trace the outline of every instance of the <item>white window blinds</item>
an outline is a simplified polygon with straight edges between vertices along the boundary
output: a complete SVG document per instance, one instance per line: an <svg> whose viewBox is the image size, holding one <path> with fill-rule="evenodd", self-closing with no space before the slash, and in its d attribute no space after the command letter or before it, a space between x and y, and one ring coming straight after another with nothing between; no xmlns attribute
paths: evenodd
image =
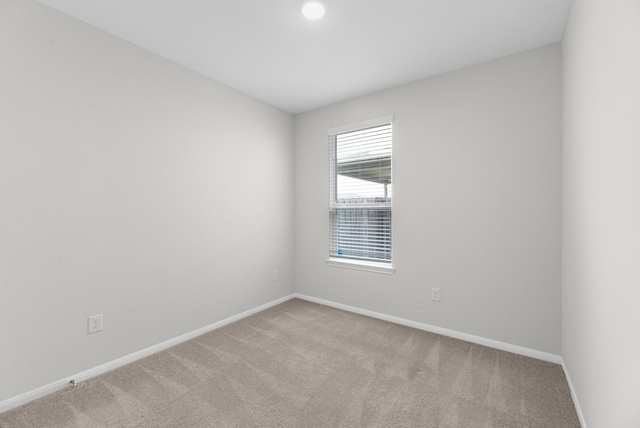
<svg viewBox="0 0 640 428"><path fill-rule="evenodd" d="M392 170L391 162L392 150L392 123L383 124L342 132L329 133L330 170L330 258L336 258L391 263L392 257Z"/></svg>

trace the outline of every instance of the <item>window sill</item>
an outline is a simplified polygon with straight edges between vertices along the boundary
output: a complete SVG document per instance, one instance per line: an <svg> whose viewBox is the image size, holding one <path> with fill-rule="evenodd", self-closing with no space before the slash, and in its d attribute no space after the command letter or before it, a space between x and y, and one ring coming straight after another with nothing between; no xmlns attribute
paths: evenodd
<svg viewBox="0 0 640 428"><path fill-rule="evenodd" d="M369 262L352 260L346 259L330 258L325 261L329 266L365 271L390 275L395 273L395 268L389 264L383 263Z"/></svg>

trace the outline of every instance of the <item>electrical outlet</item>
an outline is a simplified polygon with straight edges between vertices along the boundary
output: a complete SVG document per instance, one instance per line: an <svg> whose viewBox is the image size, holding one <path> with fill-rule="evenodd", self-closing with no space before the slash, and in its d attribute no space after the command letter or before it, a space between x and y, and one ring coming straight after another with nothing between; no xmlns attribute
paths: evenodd
<svg viewBox="0 0 640 428"><path fill-rule="evenodd" d="M104 315L100 314L98 315L90 316L88 319L88 333L90 334L99 332L103 330L103 316Z"/></svg>
<svg viewBox="0 0 640 428"><path fill-rule="evenodd" d="M431 291L431 300L433 301L440 302L440 289L438 288L432 288Z"/></svg>
<svg viewBox="0 0 640 428"><path fill-rule="evenodd" d="M278 279L278 271L276 270L275 269L272 273L272 279L273 281L277 281Z"/></svg>

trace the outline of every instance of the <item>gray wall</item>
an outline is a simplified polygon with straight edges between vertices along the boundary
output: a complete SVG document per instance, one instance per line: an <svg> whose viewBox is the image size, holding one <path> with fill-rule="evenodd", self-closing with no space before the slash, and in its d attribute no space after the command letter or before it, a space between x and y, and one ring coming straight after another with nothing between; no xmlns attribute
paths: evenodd
<svg viewBox="0 0 640 428"><path fill-rule="evenodd" d="M0 401L53 382L289 294L293 292L293 116L276 109L29 0L1 0L0 5ZM87 316L103 312L105 332L87 336ZM271 270L279 269L279 281L272 282Z"/></svg>
<svg viewBox="0 0 640 428"><path fill-rule="evenodd" d="M564 128L563 179L564 183L563 260L563 317L562 352L589 428L640 428L640 110L640 3L636 0L573 0L563 43L564 69Z"/></svg>
<svg viewBox="0 0 640 428"><path fill-rule="evenodd" d="M316 297L546 352L560 354L561 152L561 44L555 44L319 109L296 116L296 239L295 282L297 292ZM328 253L328 173L327 128L394 114L394 258L397 271L393 276L329 267L325 263ZM430 287L441 287L442 302L436 303L430 300Z"/></svg>

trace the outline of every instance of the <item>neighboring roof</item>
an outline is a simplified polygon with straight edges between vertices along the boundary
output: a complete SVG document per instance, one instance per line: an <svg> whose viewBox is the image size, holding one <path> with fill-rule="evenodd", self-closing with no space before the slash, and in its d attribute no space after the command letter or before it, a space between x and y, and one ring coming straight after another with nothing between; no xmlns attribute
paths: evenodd
<svg viewBox="0 0 640 428"><path fill-rule="evenodd" d="M381 184L391 184L391 157L387 155L385 156L370 156L370 157L344 161L338 161L337 166L337 174L349 177Z"/></svg>

